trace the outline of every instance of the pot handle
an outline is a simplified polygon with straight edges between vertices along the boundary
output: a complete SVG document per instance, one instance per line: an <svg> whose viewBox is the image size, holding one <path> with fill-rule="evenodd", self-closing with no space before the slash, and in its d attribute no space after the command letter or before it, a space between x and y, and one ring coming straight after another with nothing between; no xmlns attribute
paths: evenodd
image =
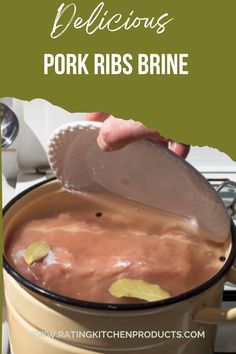
<svg viewBox="0 0 236 354"><path fill-rule="evenodd" d="M234 308L216 308L206 307L201 309L195 314L194 318L194 322L209 324L223 324L236 323L236 307ZM236 286L236 268L232 267L227 276L227 281L228 281L235 284Z"/></svg>
<svg viewBox="0 0 236 354"><path fill-rule="evenodd" d="M216 191L216 192L220 193L225 187L231 189L233 192L234 190L234 196L230 202L226 205L226 208L228 212L228 214L231 218L235 216L236 214L236 194L235 196L236 188L236 182L228 179L226 179L212 178L207 180L215 187Z"/></svg>

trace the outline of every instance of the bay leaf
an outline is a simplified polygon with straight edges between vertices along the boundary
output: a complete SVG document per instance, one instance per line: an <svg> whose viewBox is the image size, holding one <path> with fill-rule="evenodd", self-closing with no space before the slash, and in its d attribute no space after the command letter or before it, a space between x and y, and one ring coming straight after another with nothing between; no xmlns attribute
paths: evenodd
<svg viewBox="0 0 236 354"><path fill-rule="evenodd" d="M50 248L46 241L35 241L26 248L23 255L25 262L29 265L30 265L35 261L37 261L43 258L47 255L50 250Z"/></svg>
<svg viewBox="0 0 236 354"><path fill-rule="evenodd" d="M108 291L114 296L119 298L122 297L126 297L135 298L148 301L148 302L162 300L170 297L170 294L164 290L158 285L149 283L142 280L138 280L126 278L122 278L124 279L119 279L113 282Z"/></svg>

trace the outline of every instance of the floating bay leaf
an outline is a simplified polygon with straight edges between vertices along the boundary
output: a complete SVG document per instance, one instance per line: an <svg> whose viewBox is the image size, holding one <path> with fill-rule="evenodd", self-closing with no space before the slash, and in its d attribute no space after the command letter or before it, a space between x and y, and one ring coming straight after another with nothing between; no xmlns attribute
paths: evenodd
<svg viewBox="0 0 236 354"><path fill-rule="evenodd" d="M170 294L162 289L161 287L155 284L148 283L142 280L138 280L123 278L124 279L119 279L112 283L108 291L114 296L119 298L122 297L127 297L136 298L150 302L165 299L170 297Z"/></svg>
<svg viewBox="0 0 236 354"><path fill-rule="evenodd" d="M43 258L47 255L50 250L50 248L46 241L35 241L26 248L23 255L25 262L29 265L30 265L35 261L37 261Z"/></svg>

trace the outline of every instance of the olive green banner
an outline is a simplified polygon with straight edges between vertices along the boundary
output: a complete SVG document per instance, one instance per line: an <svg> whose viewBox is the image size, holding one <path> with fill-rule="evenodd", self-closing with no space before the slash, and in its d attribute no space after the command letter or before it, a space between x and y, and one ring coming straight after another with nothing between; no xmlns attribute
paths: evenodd
<svg viewBox="0 0 236 354"><path fill-rule="evenodd" d="M236 160L235 135L236 120L235 97L235 16L236 4L235 0L177 0L112 0L108 1L80 0L69 1L65 0L17 1L2 0L0 28L1 36L1 55L0 60L1 74L0 97L9 96L24 99L43 98L70 111L107 111L118 117L138 119L149 126L157 129L166 137L194 145L206 145L219 148ZM111 67L116 68L114 58L121 61L121 67L112 73ZM103 69L94 65L95 60L103 60ZM87 53L86 68L81 62Z"/></svg>

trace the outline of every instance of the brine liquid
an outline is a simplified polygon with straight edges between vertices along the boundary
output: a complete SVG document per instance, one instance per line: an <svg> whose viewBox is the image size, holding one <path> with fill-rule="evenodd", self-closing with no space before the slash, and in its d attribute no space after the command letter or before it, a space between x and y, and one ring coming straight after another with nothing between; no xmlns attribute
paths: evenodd
<svg viewBox="0 0 236 354"><path fill-rule="evenodd" d="M113 297L108 290L114 280L121 278L127 278L143 280L150 283L157 284L172 296L178 295L196 287L208 280L222 267L226 251L226 246L201 239L201 231L185 226L175 217L171 218L144 208L137 207L136 203L122 202L118 199L104 196L99 202L89 201L89 207L69 210L68 212L53 212L46 217L32 218L18 226L12 233L6 248L6 256L15 269L26 278L39 286L59 294L72 298L96 302L117 303L129 303L142 301L135 299ZM49 245L51 249L46 257L28 266L23 258L24 250L35 240L45 240Z"/></svg>

